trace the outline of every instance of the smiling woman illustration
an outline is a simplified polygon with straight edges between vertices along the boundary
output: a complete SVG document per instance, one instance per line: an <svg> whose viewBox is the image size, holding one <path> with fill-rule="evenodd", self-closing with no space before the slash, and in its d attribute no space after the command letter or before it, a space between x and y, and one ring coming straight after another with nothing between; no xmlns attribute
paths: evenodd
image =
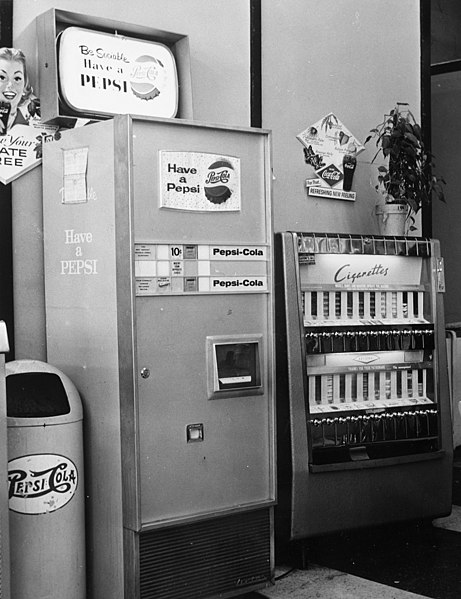
<svg viewBox="0 0 461 599"><path fill-rule="evenodd" d="M0 127L0 134L5 134L14 124L29 124L31 117L39 117L39 101L34 95L29 80L26 63L26 58L23 52L18 49L4 47L0 49L0 110L1 114Z"/></svg>

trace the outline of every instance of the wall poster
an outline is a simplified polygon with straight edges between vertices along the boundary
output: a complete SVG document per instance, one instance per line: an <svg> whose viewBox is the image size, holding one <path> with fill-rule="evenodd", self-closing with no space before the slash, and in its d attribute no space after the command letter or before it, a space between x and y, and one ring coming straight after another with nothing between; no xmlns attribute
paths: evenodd
<svg viewBox="0 0 461 599"><path fill-rule="evenodd" d="M308 195L326 198L354 201L357 195L352 189L353 178L357 160L357 155L364 150L364 146L343 124L333 113L329 113L322 119L311 125L295 137L303 144L305 162L312 167L316 176L306 180L306 186L308 190Z"/></svg>
<svg viewBox="0 0 461 599"><path fill-rule="evenodd" d="M25 55L18 48L0 48L0 180L4 185L9 183L41 163L42 153L42 144L53 140L58 133L58 127L42 123L40 117L40 100L34 94L28 75Z"/></svg>

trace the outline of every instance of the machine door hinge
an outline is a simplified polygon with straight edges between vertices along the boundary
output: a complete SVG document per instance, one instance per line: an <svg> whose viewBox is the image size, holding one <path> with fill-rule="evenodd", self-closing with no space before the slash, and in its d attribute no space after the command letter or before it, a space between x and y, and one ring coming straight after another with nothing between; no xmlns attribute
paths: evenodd
<svg viewBox="0 0 461 599"><path fill-rule="evenodd" d="M445 291L445 284L444 263L444 259L441 257L436 258L436 276L437 292L444 293Z"/></svg>

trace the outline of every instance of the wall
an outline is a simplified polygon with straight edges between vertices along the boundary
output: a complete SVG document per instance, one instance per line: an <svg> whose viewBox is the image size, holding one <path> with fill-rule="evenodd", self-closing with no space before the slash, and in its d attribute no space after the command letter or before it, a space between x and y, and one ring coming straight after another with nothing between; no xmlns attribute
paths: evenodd
<svg viewBox="0 0 461 599"><path fill-rule="evenodd" d="M263 126L273 130L274 198L275 230L299 229L317 231L359 233L377 233L374 209L376 195L374 189L374 170L370 165L372 148L359 155L354 181L357 198L355 202L308 198L304 188L304 180L311 175L310 167L305 164L301 143L296 139L296 135L332 111L359 140L364 141L370 129L382 120L384 113L389 111L397 101L408 102L416 116L420 113L420 45L418 0L272 0L262 3L263 93Z"/></svg>
<svg viewBox="0 0 461 599"><path fill-rule="evenodd" d="M436 2L431 2L430 10L431 20L431 64L435 64L453 60L459 60L461 57L461 30L459 25L461 20L461 3L457 0L439 0Z"/></svg>
<svg viewBox="0 0 461 599"><path fill-rule="evenodd" d="M359 155L354 185L357 196L356 202L308 198L303 183L313 173L305 163L301 145L295 135L331 111L363 142L370 130L397 101L408 102L419 117L420 84L419 0L263 0L261 4L262 18L262 126L273 131L273 189L275 230L296 229L358 233L378 233L374 212L377 196L374 188L376 168L371 166L372 148ZM53 7L125 21L188 34L190 38L194 115L199 120L243 126L249 125L250 71L249 0L241 0L139 0L130 3L120 0L60 0L36 0L32 2L16 2L14 14L14 42L32 58L36 56L35 16ZM43 359L46 354L43 338L44 320L42 305L43 287L41 267L40 175L36 168L30 175L30 185L25 177L14 189L14 254L15 270L16 356Z"/></svg>
<svg viewBox="0 0 461 599"><path fill-rule="evenodd" d="M458 243L459 227L461 220L461 207L458 202L457 191L459 172L459 140L461 133L461 71L432 75L431 111L432 115L432 149L438 174L442 175L447 183L445 187L446 203L434 202L432 211L433 225L433 235L440 240L442 253L444 257L446 286L445 303L446 321L450 323L461 323L461 284L459 278L459 265L461 261L461 248ZM458 0L441 0L431 5L431 65L461 59L461 6Z"/></svg>
<svg viewBox="0 0 461 599"><path fill-rule="evenodd" d="M433 203L433 236L440 240L442 254L444 258L446 286L445 302L445 316L447 322L461 322L461 286L459 278L459 267L461 260L461 248L458 237L461 220L461 206L458 198L459 158L460 151L459 142L461 131L461 72L432 76L432 149L438 173L443 176L446 182L445 191L446 203L438 202Z"/></svg>
<svg viewBox="0 0 461 599"><path fill-rule="evenodd" d="M128 2L121 0L35 0L31 2L16 1L14 5L14 44L25 51L36 66L35 17L42 13L53 8L126 22L188 35L190 46L193 93L194 119L210 122L248 126L250 121L249 62L249 4L247 0L234 0L227 2L219 0L139 0Z"/></svg>
<svg viewBox="0 0 461 599"><path fill-rule="evenodd" d="M139 0L132 2L120 0L36 0L32 2L14 2L13 44L25 52L29 62L32 84L40 97L39 83L37 79L37 53L35 17L53 7L55 8L189 35L194 119L199 121L246 126L250 125L250 13L248 0L233 0L229 3L221 0ZM41 167L38 167L13 184L13 259L15 326L15 357L46 360L44 298L41 195Z"/></svg>

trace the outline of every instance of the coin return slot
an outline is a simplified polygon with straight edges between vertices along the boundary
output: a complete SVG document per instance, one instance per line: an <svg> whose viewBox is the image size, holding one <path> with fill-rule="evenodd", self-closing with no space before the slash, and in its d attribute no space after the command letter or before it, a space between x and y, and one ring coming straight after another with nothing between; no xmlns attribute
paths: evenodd
<svg viewBox="0 0 461 599"><path fill-rule="evenodd" d="M187 425L186 430L186 438L188 443L200 442L204 440L204 427L202 423L197 424L191 424Z"/></svg>

